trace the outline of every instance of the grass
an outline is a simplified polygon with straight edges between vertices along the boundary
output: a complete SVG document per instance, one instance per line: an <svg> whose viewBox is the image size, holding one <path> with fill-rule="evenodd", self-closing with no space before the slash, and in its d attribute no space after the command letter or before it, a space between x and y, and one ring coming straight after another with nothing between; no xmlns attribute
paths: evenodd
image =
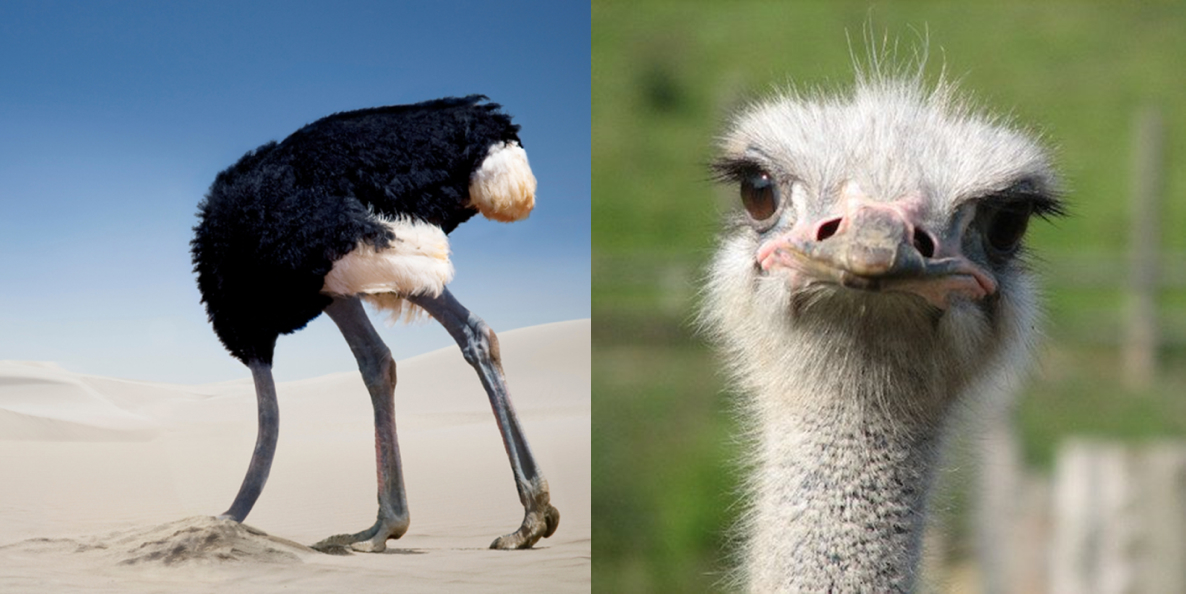
<svg viewBox="0 0 1186 594"><path fill-rule="evenodd" d="M594 412L599 430L594 433L593 486L593 529L598 549L593 580L599 590L609 592L656 591L679 592L695 591L720 578L722 533L718 528L730 522L734 498L730 495L735 474L729 461L735 457L728 444L732 432L718 379L706 350L691 346L657 349L642 345L599 348L597 366L614 372L594 374ZM698 460L697 464L683 464L688 459Z"/></svg>
<svg viewBox="0 0 1186 594"><path fill-rule="evenodd" d="M1178 400L1186 390L1186 287L1167 288L1161 301L1170 345L1163 354L1163 375L1154 387L1136 394L1123 387L1116 347L1125 302L1115 280L1125 274L1132 121L1143 105L1159 106L1167 124L1167 158L1161 248L1180 260L1186 255L1186 167L1177 165L1186 153L1186 72L1179 63L1186 50L1186 3L766 2L595 2L592 9L594 387L594 588L606 592L698 592L719 590L725 529L736 515L733 427L727 394L712 358L690 329L701 269L712 248L721 213L734 207L734 193L711 184L704 166L728 112L787 83L837 89L851 81L852 54L864 55L862 32L871 20L877 34L899 39L898 54L907 59L923 38L929 39L926 71L933 77L943 71L984 104L1039 132L1054 146L1069 192L1072 216L1052 224L1034 224L1029 240L1044 260L1039 270L1049 277L1050 340L1035 377L1019 400L1018 423L1027 462L1048 471L1065 436L1086 434L1129 440L1186 435L1186 407ZM963 514L967 493L944 494L947 511ZM1185 261L1167 261L1166 269L1186 270Z"/></svg>

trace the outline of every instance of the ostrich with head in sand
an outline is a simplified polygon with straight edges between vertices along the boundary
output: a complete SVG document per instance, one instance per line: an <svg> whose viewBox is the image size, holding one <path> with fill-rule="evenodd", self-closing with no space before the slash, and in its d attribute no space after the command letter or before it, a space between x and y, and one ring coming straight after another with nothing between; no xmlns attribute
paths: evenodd
<svg viewBox="0 0 1186 594"><path fill-rule="evenodd" d="M532 455L511 404L495 333L478 317L461 305L446 286L453 276L447 234L479 212L492 220L513 221L526 218L534 206L535 181L511 117L478 95L334 114L305 126L281 142L262 145L218 175L200 209L192 251L199 288L215 331L228 350L251 370L257 392L259 428L256 446L239 492L223 517L242 522L252 509L268 477L278 434L278 402L271 371L276 337L298 330L324 311L337 324L355 356L374 407L379 509L374 525L358 533L333 536L313 546L326 552L352 547L383 552L387 540L402 536L410 525L394 418L395 361L363 311L363 300L396 316L427 312L449 332L476 371L492 406L526 515L517 531L495 538L491 548L527 548L556 530L560 514L550 502L547 482Z"/></svg>

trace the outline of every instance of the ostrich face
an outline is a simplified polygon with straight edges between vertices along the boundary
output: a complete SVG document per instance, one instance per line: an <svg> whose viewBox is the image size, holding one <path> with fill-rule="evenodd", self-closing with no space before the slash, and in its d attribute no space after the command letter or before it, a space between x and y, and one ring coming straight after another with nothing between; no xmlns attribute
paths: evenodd
<svg viewBox="0 0 1186 594"><path fill-rule="evenodd" d="M718 178L739 188L741 208L713 266L705 313L709 325L723 338L737 368L782 366L788 359L771 353L803 347L850 353L854 342L884 344L875 356L917 369L920 351L949 370L949 388L956 376L968 380L997 351L1026 342L1036 309L1035 295L1020 256L1029 218L1061 213L1047 156L1033 140L954 101L945 86L927 93L916 81L862 80L852 96L839 98L782 97L753 107L735 120L712 167ZM752 368L738 376L762 376Z"/></svg>

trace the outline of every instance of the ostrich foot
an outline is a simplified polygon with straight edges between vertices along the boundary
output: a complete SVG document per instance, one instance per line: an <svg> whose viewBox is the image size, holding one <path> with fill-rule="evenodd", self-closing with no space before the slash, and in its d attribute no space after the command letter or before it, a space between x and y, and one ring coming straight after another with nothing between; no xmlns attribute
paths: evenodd
<svg viewBox="0 0 1186 594"><path fill-rule="evenodd" d="M328 537L310 546L315 550L323 553L335 555L348 555L353 551L362 552L383 553L386 549L386 540L391 539L397 539L405 533L409 524L408 519L388 519L380 518L371 528L354 534L341 534Z"/></svg>
<svg viewBox="0 0 1186 594"><path fill-rule="evenodd" d="M560 517L559 511L549 503L544 502L543 509L538 508L528 510L521 526L516 532L500 536L493 541L489 548L506 550L531 548L540 538L550 537L555 531L558 525Z"/></svg>

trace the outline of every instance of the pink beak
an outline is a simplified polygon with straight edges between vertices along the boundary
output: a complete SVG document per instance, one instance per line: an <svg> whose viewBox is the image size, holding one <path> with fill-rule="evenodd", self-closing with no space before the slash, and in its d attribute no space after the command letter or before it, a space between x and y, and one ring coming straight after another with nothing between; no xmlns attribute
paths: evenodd
<svg viewBox="0 0 1186 594"><path fill-rule="evenodd" d="M789 269L803 285L813 282L830 282L854 289L909 292L920 296L935 306L945 310L954 298L978 300L996 293L998 284L986 270L966 258L956 245L940 245L937 239L917 224L911 210L898 203L876 203L860 200L850 200L844 216L825 220L813 225L800 225L762 245L756 256L762 270Z"/></svg>

